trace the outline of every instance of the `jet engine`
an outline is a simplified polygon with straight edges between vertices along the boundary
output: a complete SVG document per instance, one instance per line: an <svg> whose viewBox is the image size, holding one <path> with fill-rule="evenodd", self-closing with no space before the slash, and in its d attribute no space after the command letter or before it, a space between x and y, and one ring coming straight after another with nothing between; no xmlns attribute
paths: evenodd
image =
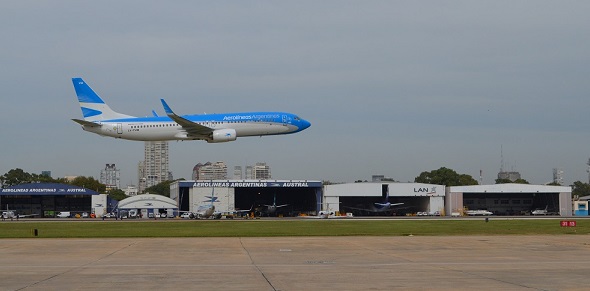
<svg viewBox="0 0 590 291"><path fill-rule="evenodd" d="M217 143L224 142L235 141L237 137L235 129L220 129L213 131L211 139L207 140L208 143Z"/></svg>

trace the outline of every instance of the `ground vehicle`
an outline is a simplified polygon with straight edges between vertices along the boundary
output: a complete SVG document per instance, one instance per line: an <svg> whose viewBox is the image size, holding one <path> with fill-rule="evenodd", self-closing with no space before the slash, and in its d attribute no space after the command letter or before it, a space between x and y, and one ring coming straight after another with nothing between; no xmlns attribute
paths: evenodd
<svg viewBox="0 0 590 291"><path fill-rule="evenodd" d="M132 209L128 211L128 218L138 218L139 216L137 209Z"/></svg>
<svg viewBox="0 0 590 291"><path fill-rule="evenodd" d="M58 218L68 218L72 215L71 214L68 210L68 212L57 212L59 213L55 216Z"/></svg>
<svg viewBox="0 0 590 291"><path fill-rule="evenodd" d="M114 213L107 213L103 215L103 217L108 218L115 218L116 216L116 214Z"/></svg>

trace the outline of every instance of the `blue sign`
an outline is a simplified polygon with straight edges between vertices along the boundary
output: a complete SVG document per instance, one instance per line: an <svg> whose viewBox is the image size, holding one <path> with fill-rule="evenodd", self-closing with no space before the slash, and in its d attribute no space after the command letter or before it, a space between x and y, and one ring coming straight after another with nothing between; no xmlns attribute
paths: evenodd
<svg viewBox="0 0 590 291"><path fill-rule="evenodd" d="M294 180L275 180L277 181L269 180L252 181L250 180L207 180L205 181L179 181L179 187L213 188L267 188L271 187L286 188L317 188L322 187L322 181Z"/></svg>

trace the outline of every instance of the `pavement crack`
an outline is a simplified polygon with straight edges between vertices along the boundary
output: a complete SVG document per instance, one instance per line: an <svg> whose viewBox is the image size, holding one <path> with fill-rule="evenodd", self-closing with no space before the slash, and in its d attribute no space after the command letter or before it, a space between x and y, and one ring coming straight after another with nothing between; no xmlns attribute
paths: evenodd
<svg viewBox="0 0 590 291"><path fill-rule="evenodd" d="M272 289L272 290L277 291L277 290L270 281L265 274L261 269L253 260L251 255L247 249L245 247L242 241L242 239L241 237L239 238L240 244L248 256L251 262L251 263L258 271L266 281L268 284Z"/></svg>

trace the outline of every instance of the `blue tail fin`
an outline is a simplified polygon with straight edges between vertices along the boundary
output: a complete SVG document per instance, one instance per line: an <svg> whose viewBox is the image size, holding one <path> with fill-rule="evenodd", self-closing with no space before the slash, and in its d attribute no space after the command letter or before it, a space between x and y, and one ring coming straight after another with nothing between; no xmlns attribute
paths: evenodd
<svg viewBox="0 0 590 291"><path fill-rule="evenodd" d="M89 121L97 121L133 117L131 116L116 112L109 107L90 87L82 78L72 78L73 85L83 114L84 120Z"/></svg>

